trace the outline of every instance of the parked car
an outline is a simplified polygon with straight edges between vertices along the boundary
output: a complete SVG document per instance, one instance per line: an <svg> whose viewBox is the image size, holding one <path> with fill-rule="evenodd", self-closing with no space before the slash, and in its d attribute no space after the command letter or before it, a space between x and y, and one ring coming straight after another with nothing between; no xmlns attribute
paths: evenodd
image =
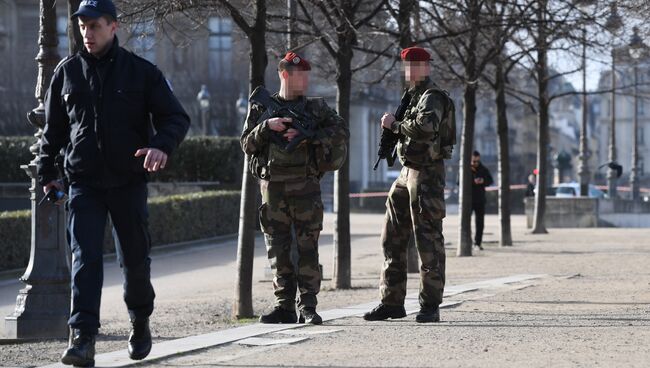
<svg viewBox="0 0 650 368"><path fill-rule="evenodd" d="M580 184L575 182L570 183L563 183L553 186L555 190L555 196L562 198L567 198L580 196ZM588 190L588 196L591 198L605 198L606 196L604 192L595 186L590 183Z"/></svg>

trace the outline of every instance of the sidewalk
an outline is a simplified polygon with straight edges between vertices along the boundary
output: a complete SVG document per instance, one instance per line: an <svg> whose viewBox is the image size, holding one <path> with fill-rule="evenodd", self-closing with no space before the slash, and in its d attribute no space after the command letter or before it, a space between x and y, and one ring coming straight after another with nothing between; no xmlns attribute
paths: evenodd
<svg viewBox="0 0 650 368"><path fill-rule="evenodd" d="M487 219L486 250L471 257L457 258L453 248L448 251L447 274L449 287L522 274L548 275L518 284L481 288L448 298L463 302L454 308L442 310L443 323L433 325L417 325L412 315L402 320L368 323L356 316L330 320L320 327L309 326L281 334L275 332L265 335L264 343L285 343L280 345L258 346L228 344L193 353L143 364L147 366L325 366L392 367L397 366L490 367L603 366L646 367L650 361L650 278L650 242L644 229L604 229L554 230L548 235L527 235L524 217L514 217L513 232L515 246L511 248L496 247L497 217L490 215ZM192 252L191 258L186 252L154 258L154 283L159 297L152 323L156 342L170 341L183 337L221 331L234 327L229 315L233 286L229 281L234 272L234 245L223 244ZM325 281L319 298L319 311L377 302L377 285L381 256L378 241L382 215L352 215L353 290L333 291ZM128 328L123 304L113 294L116 283L105 292L104 304L109 312L103 315L104 326L98 342L98 354L124 349ZM64 340L46 343L0 346L0 366L30 366L54 363L65 346ZM256 313L264 312L271 301L270 283L261 281L264 264L263 249L259 243L254 291ZM327 216L320 257L327 277L331 275L331 217ZM445 221L446 234L451 248L457 237L457 218L453 216ZM417 292L417 274L409 277L409 293ZM174 269L167 269L168 264L180 264ZM182 268L194 265L191 271ZM156 269L166 271L157 275Z"/></svg>

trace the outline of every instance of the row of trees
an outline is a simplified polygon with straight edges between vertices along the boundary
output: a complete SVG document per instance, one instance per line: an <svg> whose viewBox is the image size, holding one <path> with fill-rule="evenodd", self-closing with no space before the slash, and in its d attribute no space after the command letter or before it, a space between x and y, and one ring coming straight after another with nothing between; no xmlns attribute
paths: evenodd
<svg viewBox="0 0 650 368"><path fill-rule="evenodd" d="M345 121L349 121L350 102L354 83L377 83L398 73L399 49L414 45L428 47L433 51L436 76L446 84L462 89L463 115L460 144L460 217L458 256L472 256L472 243L470 233L471 199L471 175L469 163L474 144L477 94L488 89L495 98L498 135L499 210L501 227L501 246L512 245L509 205L510 187L507 101L515 99L530 106L538 114L538 175L533 233L545 233L544 217L548 170L547 163L549 139L549 107L553 100L567 95L549 90L549 84L555 79L580 70L584 65L558 72L549 65L549 57L563 56L571 59L581 44L589 45L595 53L602 52L625 32L606 33L617 29L612 24L618 15L615 6L594 0L257 0L137 1L123 0L117 2L128 18L139 17L156 18L162 26L173 26L180 17L203 25L208 15L230 16L250 45L249 89L264 85L268 59L268 43L283 40L282 46L296 50L308 48L312 59L320 60L317 68L328 71L336 85L336 108ZM254 241L256 184L244 164L238 254L239 277L236 285L234 314L240 317L252 317L252 273ZM334 210L336 214L334 288L351 288L349 201L349 167L347 163L335 176ZM650 6L643 0L617 1L621 14L629 16L643 14L650 15ZM536 83L537 91L517 90L508 80L514 70L527 73ZM646 24L639 24L643 31L649 32Z"/></svg>

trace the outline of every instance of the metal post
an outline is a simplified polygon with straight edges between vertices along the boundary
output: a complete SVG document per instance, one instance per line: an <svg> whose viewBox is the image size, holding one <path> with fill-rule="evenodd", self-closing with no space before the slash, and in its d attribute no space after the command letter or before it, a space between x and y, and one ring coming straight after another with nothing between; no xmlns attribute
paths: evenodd
<svg viewBox="0 0 650 368"><path fill-rule="evenodd" d="M28 114L28 119L38 130L35 136L38 140L29 150L36 156L29 164L22 167L31 178L30 196L32 213L31 238L31 251L29 263L25 273L20 279L27 286L18 292L15 313L5 318L6 337L11 339L64 338L68 335L67 321L70 308L70 276L66 263L65 216L62 208L46 203L41 206L36 206L45 195L37 182L36 168L38 157L39 142L45 125L44 103L44 95L59 59L57 50L58 40L56 25L56 0L41 0L40 7L39 53L36 58L39 68L35 95L40 105Z"/></svg>
<svg viewBox="0 0 650 368"><path fill-rule="evenodd" d="M612 90L611 113L611 120L608 158L609 162L616 162L617 157L616 152L616 134L615 130L616 126L616 74L616 61L615 48L613 48L612 53ZM608 181L608 189L609 197L613 199L617 197L617 172L611 167L609 167L607 179Z"/></svg>
<svg viewBox="0 0 650 368"><path fill-rule="evenodd" d="M584 197L588 196L588 191L590 175L588 164L589 155L587 133L587 116L588 110L586 72L586 62L587 40L586 41L587 33L586 26L583 30L583 49L582 58L583 80L582 105L582 122L580 134L580 139L579 168L578 172L580 183L580 196Z"/></svg>
<svg viewBox="0 0 650 368"><path fill-rule="evenodd" d="M639 200L639 189L638 166L638 106L639 102L638 91L638 66L635 60L634 71L634 107L633 130L633 138L632 165L630 177L630 183L632 194L632 200Z"/></svg>

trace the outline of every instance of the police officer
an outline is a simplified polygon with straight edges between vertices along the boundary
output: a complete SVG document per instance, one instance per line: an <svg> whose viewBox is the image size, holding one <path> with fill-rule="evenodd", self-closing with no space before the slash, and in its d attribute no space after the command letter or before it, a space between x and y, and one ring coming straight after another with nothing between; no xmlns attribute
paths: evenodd
<svg viewBox="0 0 650 368"><path fill-rule="evenodd" d="M72 303L69 323L71 330L69 346L62 355L61 363L78 366L94 366L95 338L100 326L100 303L103 278L103 263L102 250L104 229L109 214L113 224L116 246L124 276L124 297L132 325L127 349L132 360L145 359L151 348L149 319L154 307L154 292L150 279L150 239L147 228L147 172L154 172L165 168L169 156L185 136L189 126L189 118L171 90L159 69L147 61L120 47L115 33L118 28L115 5L109 0L83 0L72 19L78 21L85 47L82 51L65 59L57 66L45 99L46 124L41 142L38 170L39 181L46 192L52 189L65 190L58 180L54 162L61 149L65 148L65 172L69 187L68 239L72 250Z"/></svg>
<svg viewBox="0 0 650 368"><path fill-rule="evenodd" d="M386 113L381 120L381 126L400 135L397 149L402 168L400 175L391 187L386 204L387 209L381 239L385 261L382 268L380 284L381 304L363 316L365 320L372 321L406 317L404 305L407 279L407 245L412 232L422 265L420 271L421 280L419 299L421 308L416 317L417 322L439 322L439 305L442 301L445 278L445 259L444 238L442 232L442 220L445 216L444 190L445 176L444 158L450 158L451 147L441 143L441 127L446 123L445 118L453 115L453 101L430 78L430 55L425 49L413 47L402 50L401 55L410 101L402 121L396 121L394 114Z"/></svg>
<svg viewBox="0 0 650 368"><path fill-rule="evenodd" d="M261 323L302 323L321 324L323 319L316 313L317 297L321 282L318 254L318 238L322 229L323 211L320 190L320 180L325 172L337 170L345 162L349 133L341 117L320 98L304 96L308 88L308 79L311 68L309 62L295 53L290 52L278 63L278 72L281 83L280 91L272 96L275 101L285 107L301 112L318 123L314 137L303 141L290 153L284 146L295 139L301 139L301 133L295 128L293 118L281 115L265 117L266 107L251 103L241 138L242 149L250 158L250 170L259 180L263 203L259 211L261 227L264 232L268 255L274 274L273 284L276 301L274 309L270 313L260 316ZM295 270L291 260L292 226L295 230L299 259ZM296 294L298 288L300 293L297 303L300 311L299 320L296 315Z"/></svg>
<svg viewBox="0 0 650 368"><path fill-rule="evenodd" d="M472 184L472 208L475 218L475 231L476 229L474 244L477 247L481 250L483 250L482 243L484 228L484 224L486 200L486 192L485 188L493 184L494 181L488 169L480 162L480 154L478 151L474 151L471 160L471 168L473 181Z"/></svg>

